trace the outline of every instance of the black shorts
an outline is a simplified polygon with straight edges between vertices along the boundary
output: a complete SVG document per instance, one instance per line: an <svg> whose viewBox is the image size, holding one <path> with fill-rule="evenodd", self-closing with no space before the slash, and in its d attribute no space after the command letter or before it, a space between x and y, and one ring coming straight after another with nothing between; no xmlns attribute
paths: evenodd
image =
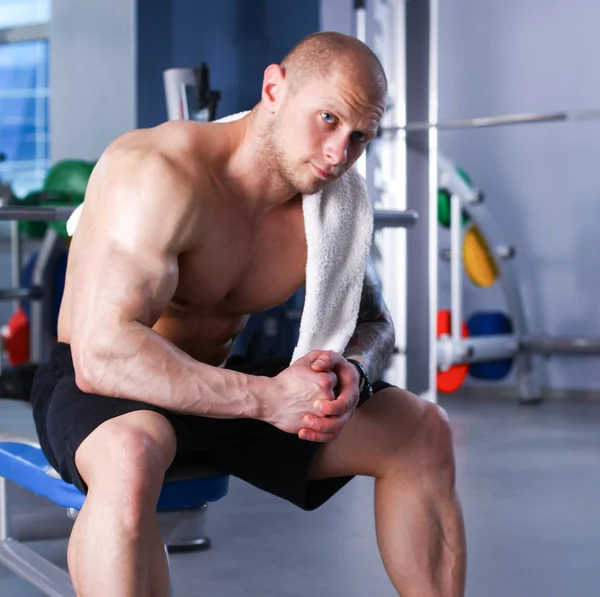
<svg viewBox="0 0 600 597"><path fill-rule="evenodd" d="M221 419L175 414L162 408L137 401L84 393L76 385L70 345L59 343L54 349L49 363L40 366L35 377L31 398L35 423L41 447L48 460L66 482L72 483L84 493L87 489L75 466L74 455L81 442L101 424L109 419L137 410L151 410L164 415L173 426L177 440L177 450L174 464L194 462L237 477L261 489L285 499L306 510L315 509L331 497L349 481L351 477L312 481L308 481L311 459L323 444L299 439L297 435L284 432L269 424L255 419ZM243 357L235 356L227 362L226 367L243 373L274 377L289 365L289 358L276 358L257 364ZM379 381L374 387L375 392L390 385Z"/></svg>

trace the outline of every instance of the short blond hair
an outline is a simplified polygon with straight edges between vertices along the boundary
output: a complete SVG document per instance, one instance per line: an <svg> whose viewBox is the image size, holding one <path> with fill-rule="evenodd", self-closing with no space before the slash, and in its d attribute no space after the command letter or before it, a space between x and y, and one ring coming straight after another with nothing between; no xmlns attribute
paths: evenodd
<svg viewBox="0 0 600 597"><path fill-rule="evenodd" d="M354 64L369 74L371 79L369 83L375 86L375 90L383 95L387 95L387 79L382 64L374 53L366 44L354 37L335 32L318 32L308 36L297 43L281 62L281 66L288 79L293 90L299 90L309 80L315 77L329 77L335 69L345 64Z"/></svg>

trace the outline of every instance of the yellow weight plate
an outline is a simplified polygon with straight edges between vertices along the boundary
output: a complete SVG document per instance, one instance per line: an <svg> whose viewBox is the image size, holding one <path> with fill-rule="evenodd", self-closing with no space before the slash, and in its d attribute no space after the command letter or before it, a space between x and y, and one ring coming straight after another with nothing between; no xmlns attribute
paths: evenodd
<svg viewBox="0 0 600 597"><path fill-rule="evenodd" d="M491 255L489 248L482 234L476 226L471 226L466 233L464 237L463 248L463 261L466 273L472 282L476 285L482 287L488 287L494 284L498 277L499 273L495 262Z"/></svg>

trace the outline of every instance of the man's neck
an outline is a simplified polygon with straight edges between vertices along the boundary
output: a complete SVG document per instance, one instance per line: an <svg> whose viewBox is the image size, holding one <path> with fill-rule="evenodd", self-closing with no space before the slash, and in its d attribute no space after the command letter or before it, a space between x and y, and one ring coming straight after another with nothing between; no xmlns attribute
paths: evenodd
<svg viewBox="0 0 600 597"><path fill-rule="evenodd" d="M237 195L239 200L243 202L249 218L255 220L262 219L272 212L297 198L299 194L284 179L276 169L272 168L272 156L269 152L266 143L268 129L260 114L260 107L256 107L253 111L239 120L232 123L232 147L231 156L226 167L226 179L225 184Z"/></svg>

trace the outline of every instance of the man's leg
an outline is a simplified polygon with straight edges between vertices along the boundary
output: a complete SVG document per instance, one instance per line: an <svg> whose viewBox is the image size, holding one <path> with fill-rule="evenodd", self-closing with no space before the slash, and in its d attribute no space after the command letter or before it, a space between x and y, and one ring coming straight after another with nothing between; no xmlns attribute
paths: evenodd
<svg viewBox="0 0 600 597"><path fill-rule="evenodd" d="M149 411L135 411L106 421L84 440L76 452L75 461L79 472L88 487L88 495L74 526L69 543L68 556L69 571L78 597L166 597L169 593L168 567L159 530L156 507L165 472L175 455L176 441L173 427L162 415Z"/></svg>
<svg viewBox="0 0 600 597"><path fill-rule="evenodd" d="M455 490L455 472L451 433L445 413L439 408L397 388L388 388L377 393L357 411L336 440L322 446L312 462L311 479L319 479L351 475L365 475L375 477L375 507L377 539L385 568L395 588L402 597L458 597L464 594L466 566L465 534L461 510Z"/></svg>

